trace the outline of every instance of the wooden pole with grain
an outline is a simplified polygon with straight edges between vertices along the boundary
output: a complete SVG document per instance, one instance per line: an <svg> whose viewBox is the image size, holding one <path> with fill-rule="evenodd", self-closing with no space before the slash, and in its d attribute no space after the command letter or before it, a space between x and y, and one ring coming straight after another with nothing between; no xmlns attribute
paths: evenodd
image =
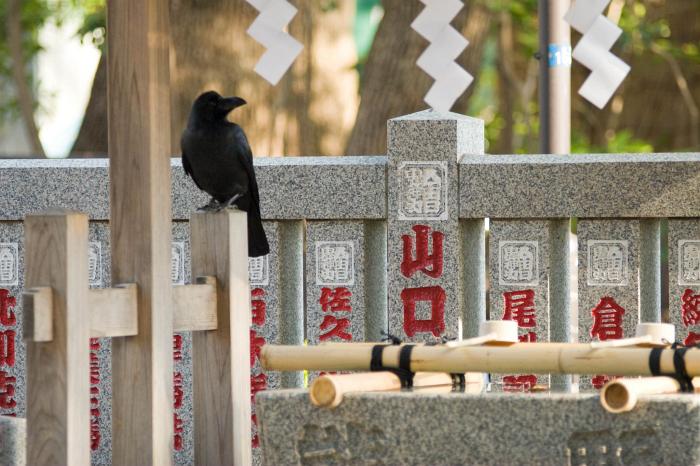
<svg viewBox="0 0 700 466"><path fill-rule="evenodd" d="M195 331L192 338L195 451L195 464L228 465L247 465L252 463L251 450L250 346L249 342L251 319L248 271L247 221L245 212L226 210L218 213L196 213L191 218L192 268L193 276L207 275L216 277L218 286L217 315L217 329L210 331Z"/></svg>
<svg viewBox="0 0 700 466"><path fill-rule="evenodd" d="M48 338L43 341L27 340L27 464L34 466L90 466L89 421L89 337L87 252L88 246L88 219L84 214L54 211L30 216L25 219L25 288L52 286L47 290L52 296L51 312L45 326L50 327ZM43 318L36 316L38 324Z"/></svg>
<svg viewBox="0 0 700 466"><path fill-rule="evenodd" d="M110 169L110 209L112 277L114 283L134 283L138 286L137 301L137 319L138 335L112 338L112 376L113 384L112 417L112 457L114 465L172 465L173 423L173 368L172 341L173 325L170 270L171 239L170 158L169 2L165 0L108 0L107 4L108 124Z"/></svg>
<svg viewBox="0 0 700 466"><path fill-rule="evenodd" d="M342 403L344 396L349 393L365 392L396 391L402 388L400 377L393 373L385 371L348 374L324 375L314 380L309 390L310 401L316 406L330 408L336 407ZM418 389L429 387L449 387L451 392L454 380L450 374L431 372L419 372L414 375L413 382L413 388ZM483 387L483 374L474 373L465 375L465 391L471 393L480 392Z"/></svg>
<svg viewBox="0 0 700 466"><path fill-rule="evenodd" d="M600 395L600 401L603 408L612 413L621 413L631 411L636 406L639 395L646 395L676 393L681 390L680 383L675 379L671 377L661 376L655 377L631 378L620 378L609 381L601 390ZM696 377L693 381L696 394L700 389L700 378Z"/></svg>
<svg viewBox="0 0 700 466"><path fill-rule="evenodd" d="M411 369L415 372L431 372L464 373L468 372L558 374L601 374L631 376L641 376L652 375L649 365L650 348L591 348L591 344L575 343L517 343L509 346L472 346L451 348L444 345L416 345L411 352ZM357 345L347 343L324 346L300 346L266 345L262 348L261 357L263 368L268 370L291 371L305 370L328 371L365 371L370 369L372 346L364 344ZM691 377L700 376L700 348L689 348L684 357L686 369ZM382 355L382 366L394 368L399 368L399 354L403 345L389 345L384 348ZM674 373L673 349L663 349L660 358L660 369L662 373Z"/></svg>

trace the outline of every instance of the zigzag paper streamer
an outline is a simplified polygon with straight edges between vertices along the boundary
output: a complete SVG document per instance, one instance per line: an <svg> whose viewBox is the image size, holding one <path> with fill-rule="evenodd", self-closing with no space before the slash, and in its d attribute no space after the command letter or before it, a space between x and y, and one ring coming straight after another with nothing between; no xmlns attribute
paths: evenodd
<svg viewBox="0 0 700 466"><path fill-rule="evenodd" d="M448 112L462 93L468 88L474 78L454 61L469 44L468 40L449 24L462 8L464 4L459 0L420 0L427 6L413 22L411 27L431 43L428 48L422 53L417 62L418 66L435 80L433 85L424 98L425 102L434 109L441 112Z"/></svg>
<svg viewBox="0 0 700 466"><path fill-rule="evenodd" d="M579 94L602 110L631 70L630 66L611 53L610 50L621 34L622 30L602 14L611 0L577 0L565 16L565 20L575 29L583 35L573 51L572 57L591 70L591 74L579 89Z"/></svg>
<svg viewBox="0 0 700 466"><path fill-rule="evenodd" d="M285 0L246 0L260 12L258 16L246 32L267 49L255 66L255 71L272 85L276 85L284 74L291 66L303 48L302 44L283 30L296 14L298 10Z"/></svg>

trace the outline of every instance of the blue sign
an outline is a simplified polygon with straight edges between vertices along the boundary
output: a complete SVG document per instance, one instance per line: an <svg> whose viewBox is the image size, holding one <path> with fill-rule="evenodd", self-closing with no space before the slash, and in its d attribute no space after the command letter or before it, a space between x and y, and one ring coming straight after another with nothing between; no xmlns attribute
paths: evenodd
<svg viewBox="0 0 700 466"><path fill-rule="evenodd" d="M570 44L549 44L548 49L548 62L550 68L559 67L571 67L572 61L572 50Z"/></svg>

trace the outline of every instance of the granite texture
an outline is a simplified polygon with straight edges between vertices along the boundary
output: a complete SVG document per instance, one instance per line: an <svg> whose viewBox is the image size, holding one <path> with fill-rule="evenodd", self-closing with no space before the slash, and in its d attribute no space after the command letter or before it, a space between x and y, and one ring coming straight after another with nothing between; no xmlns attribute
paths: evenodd
<svg viewBox="0 0 700 466"><path fill-rule="evenodd" d="M456 338L460 336L461 301L463 297L463 287L461 271L461 250L458 211L458 182L457 161L466 154L482 153L484 141L482 121L455 114L442 114L430 110L394 119L388 122L388 264L388 294L389 330L391 334L412 341L434 341L441 337Z"/></svg>
<svg viewBox="0 0 700 466"><path fill-rule="evenodd" d="M25 419L0 415L0 465L5 466L26 466L26 423Z"/></svg>
<svg viewBox="0 0 700 466"><path fill-rule="evenodd" d="M676 333L676 340L690 344L700 343L700 219L672 219L668 221L669 273L669 322L675 325Z"/></svg>
<svg viewBox="0 0 700 466"><path fill-rule="evenodd" d="M306 332L308 344L315 344L323 342L365 341L365 286L364 253L365 248L364 227L362 222L308 222L306 233L306 317Z"/></svg>
<svg viewBox="0 0 700 466"><path fill-rule="evenodd" d="M520 341L549 341L549 304L548 300L549 278L549 223L545 221L492 220L490 224L489 245L489 256L491 287L489 297L492 320L517 320ZM512 375L504 380L504 376L493 374L491 380L493 389L528 391L532 386L532 375L523 374ZM547 385L549 377L545 375L536 376L536 385Z"/></svg>
<svg viewBox="0 0 700 466"><path fill-rule="evenodd" d="M312 407L306 392L300 389L265 393L259 397L264 465L329 465L374 464L453 465L460 464L505 466L526 464L549 465L670 465L679 466L700 464L700 395L669 395L641 397L637 408L629 413L614 415L603 410L596 395L498 394L438 394L407 392L348 394L338 408L331 410Z"/></svg>
<svg viewBox="0 0 700 466"><path fill-rule="evenodd" d="M263 219L350 219L386 217L386 156L356 156L352 157L295 157L255 158L256 173L260 190L261 208ZM21 220L26 214L53 207L60 207L86 212L92 220L105 220L109 218L108 159L83 159L33 160L0 160L0 220ZM172 173L172 210L174 220L188 220L191 212L208 202L208 196L197 189L193 182L184 172L179 157L171 161Z"/></svg>
<svg viewBox="0 0 700 466"><path fill-rule="evenodd" d="M251 341L255 343L280 343L280 336L281 314L280 310L279 291L281 281L279 259L280 230L278 222L264 222L263 226L266 232L271 251L269 255L249 260L249 277L251 289L251 306L253 319L251 325ZM255 357L251 366L252 426L253 457L256 464L260 464L260 455L257 446L259 442L256 421L256 414L255 395L260 391L272 389L277 389L281 387L281 377L279 372L269 371L263 371L259 359Z"/></svg>
<svg viewBox="0 0 700 466"><path fill-rule="evenodd" d="M638 296L639 292L639 220L602 220L580 219L578 223L579 265L578 287L579 311L579 342L589 342L593 340L625 338L634 336L639 318ZM601 331L592 336L594 329L594 309L599 309ZM582 376L579 384L582 390L591 389L591 378ZM595 379L600 386L604 379ZM625 312L621 315L620 308Z"/></svg>
<svg viewBox="0 0 700 466"><path fill-rule="evenodd" d="M700 211L700 153L675 154L543 155L490 155L464 158L460 165L460 216L464 218L478 218L482 217L505 218L622 217L628 218L647 217L699 217Z"/></svg>

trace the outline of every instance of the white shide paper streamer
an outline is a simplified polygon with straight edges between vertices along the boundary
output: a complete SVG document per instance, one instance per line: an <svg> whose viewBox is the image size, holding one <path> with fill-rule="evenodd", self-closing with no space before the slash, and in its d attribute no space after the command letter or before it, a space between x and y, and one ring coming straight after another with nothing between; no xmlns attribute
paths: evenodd
<svg viewBox="0 0 700 466"><path fill-rule="evenodd" d="M428 48L422 53L417 62L418 66L435 80L433 85L424 98L425 102L438 112L448 112L462 93L467 89L473 80L472 76L454 61L467 46L469 41L450 25L451 21L463 7L462 0L420 0L426 7L414 20L411 27L431 43Z"/></svg>
<svg viewBox="0 0 700 466"><path fill-rule="evenodd" d="M579 90L580 95L601 109L605 106L630 71L630 66L611 53L610 50L621 34L622 30L602 14L611 0L577 0L565 16L565 20L576 30L581 33L582 37L574 49L572 55L574 59L592 71Z"/></svg>
<svg viewBox="0 0 700 466"><path fill-rule="evenodd" d="M285 0L246 0L257 9L260 13L247 31L250 36L267 48L255 67L255 71L272 85L276 85L301 52L303 45L287 33L284 29L296 14L298 10Z"/></svg>

